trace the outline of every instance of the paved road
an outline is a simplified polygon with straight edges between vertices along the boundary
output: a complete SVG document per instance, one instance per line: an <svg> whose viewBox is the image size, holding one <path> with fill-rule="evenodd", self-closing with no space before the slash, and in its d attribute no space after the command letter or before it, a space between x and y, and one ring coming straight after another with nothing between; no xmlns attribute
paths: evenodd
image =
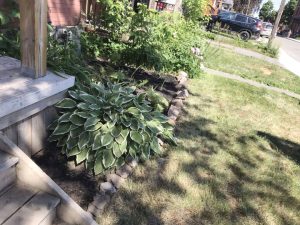
<svg viewBox="0 0 300 225"><path fill-rule="evenodd" d="M286 38L278 37L275 39L275 43L277 43L283 51L284 51L291 57L300 63L300 41L294 41Z"/></svg>
<svg viewBox="0 0 300 225"><path fill-rule="evenodd" d="M275 39L275 43L280 46L279 58L278 60L281 65L292 72L298 76L300 76L300 42L299 42L285 38L278 37Z"/></svg>

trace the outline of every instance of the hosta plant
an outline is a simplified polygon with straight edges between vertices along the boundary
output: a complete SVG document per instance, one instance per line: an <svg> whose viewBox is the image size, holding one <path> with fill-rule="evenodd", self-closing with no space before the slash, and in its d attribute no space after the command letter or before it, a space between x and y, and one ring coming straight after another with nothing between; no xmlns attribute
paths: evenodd
<svg viewBox="0 0 300 225"><path fill-rule="evenodd" d="M146 99L146 94L135 95L135 88L118 84L113 84L109 83L105 85L100 84L92 84L88 88L84 86L77 86L77 89L69 91L69 97L62 100L56 106L62 115L48 128L53 131L48 140L57 142L57 146L62 147L63 153L70 157L75 157L77 165L84 162L87 169L93 170L95 174L99 174L109 169L120 166L125 162L126 157L130 156L134 158L148 159L152 153L161 153L158 137L170 142L174 142L173 131L173 127L169 124L166 116L159 112L154 110Z"/></svg>

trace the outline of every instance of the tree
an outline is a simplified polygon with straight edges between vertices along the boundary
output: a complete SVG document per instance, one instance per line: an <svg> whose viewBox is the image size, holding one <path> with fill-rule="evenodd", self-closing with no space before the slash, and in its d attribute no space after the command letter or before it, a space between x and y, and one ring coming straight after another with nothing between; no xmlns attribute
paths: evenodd
<svg viewBox="0 0 300 225"><path fill-rule="evenodd" d="M258 11L262 2L262 0L234 0L234 5L233 7L236 12L247 14L251 15L252 14Z"/></svg>
<svg viewBox="0 0 300 225"><path fill-rule="evenodd" d="M272 1L270 0L269 0L265 3L264 3L260 11L259 16L261 18L265 21L274 22L276 18L276 11L274 9L274 5Z"/></svg>
<svg viewBox="0 0 300 225"><path fill-rule="evenodd" d="M185 17L186 18L195 22L201 20L205 14L206 10L207 10L209 1L207 0L183 0L183 13Z"/></svg>
<svg viewBox="0 0 300 225"><path fill-rule="evenodd" d="M297 6L297 2L299 1L296 0L290 0L285 6L282 16L282 17L280 22L286 25L289 25L290 24L294 13Z"/></svg>

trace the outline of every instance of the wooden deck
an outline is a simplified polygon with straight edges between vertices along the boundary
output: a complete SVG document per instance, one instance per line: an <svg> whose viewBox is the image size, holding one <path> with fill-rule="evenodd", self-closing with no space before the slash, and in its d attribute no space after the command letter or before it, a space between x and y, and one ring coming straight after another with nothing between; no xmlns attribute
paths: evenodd
<svg viewBox="0 0 300 225"><path fill-rule="evenodd" d="M46 128L53 119L53 105L63 98L67 90L74 85L75 78L64 74L58 75L48 71L46 76L36 79L21 74L20 61L9 57L0 57L0 131L2 130L10 139L29 155L31 155L42 149L46 138Z"/></svg>

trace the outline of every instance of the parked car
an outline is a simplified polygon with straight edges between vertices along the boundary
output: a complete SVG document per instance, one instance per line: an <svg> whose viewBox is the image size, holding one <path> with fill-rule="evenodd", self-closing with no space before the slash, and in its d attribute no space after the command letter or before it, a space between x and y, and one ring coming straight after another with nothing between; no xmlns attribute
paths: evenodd
<svg viewBox="0 0 300 225"><path fill-rule="evenodd" d="M215 24L218 22L221 24L221 28L224 28L234 32L237 32L239 36L242 40L248 40L251 38L258 38L262 29L262 23L259 19L242 14L238 13L221 11L218 15L212 17L207 27L207 30L212 30Z"/></svg>
<svg viewBox="0 0 300 225"><path fill-rule="evenodd" d="M260 35L262 36L269 37L271 34L273 29L273 25L272 24L267 22L263 22L262 25L262 29Z"/></svg>

